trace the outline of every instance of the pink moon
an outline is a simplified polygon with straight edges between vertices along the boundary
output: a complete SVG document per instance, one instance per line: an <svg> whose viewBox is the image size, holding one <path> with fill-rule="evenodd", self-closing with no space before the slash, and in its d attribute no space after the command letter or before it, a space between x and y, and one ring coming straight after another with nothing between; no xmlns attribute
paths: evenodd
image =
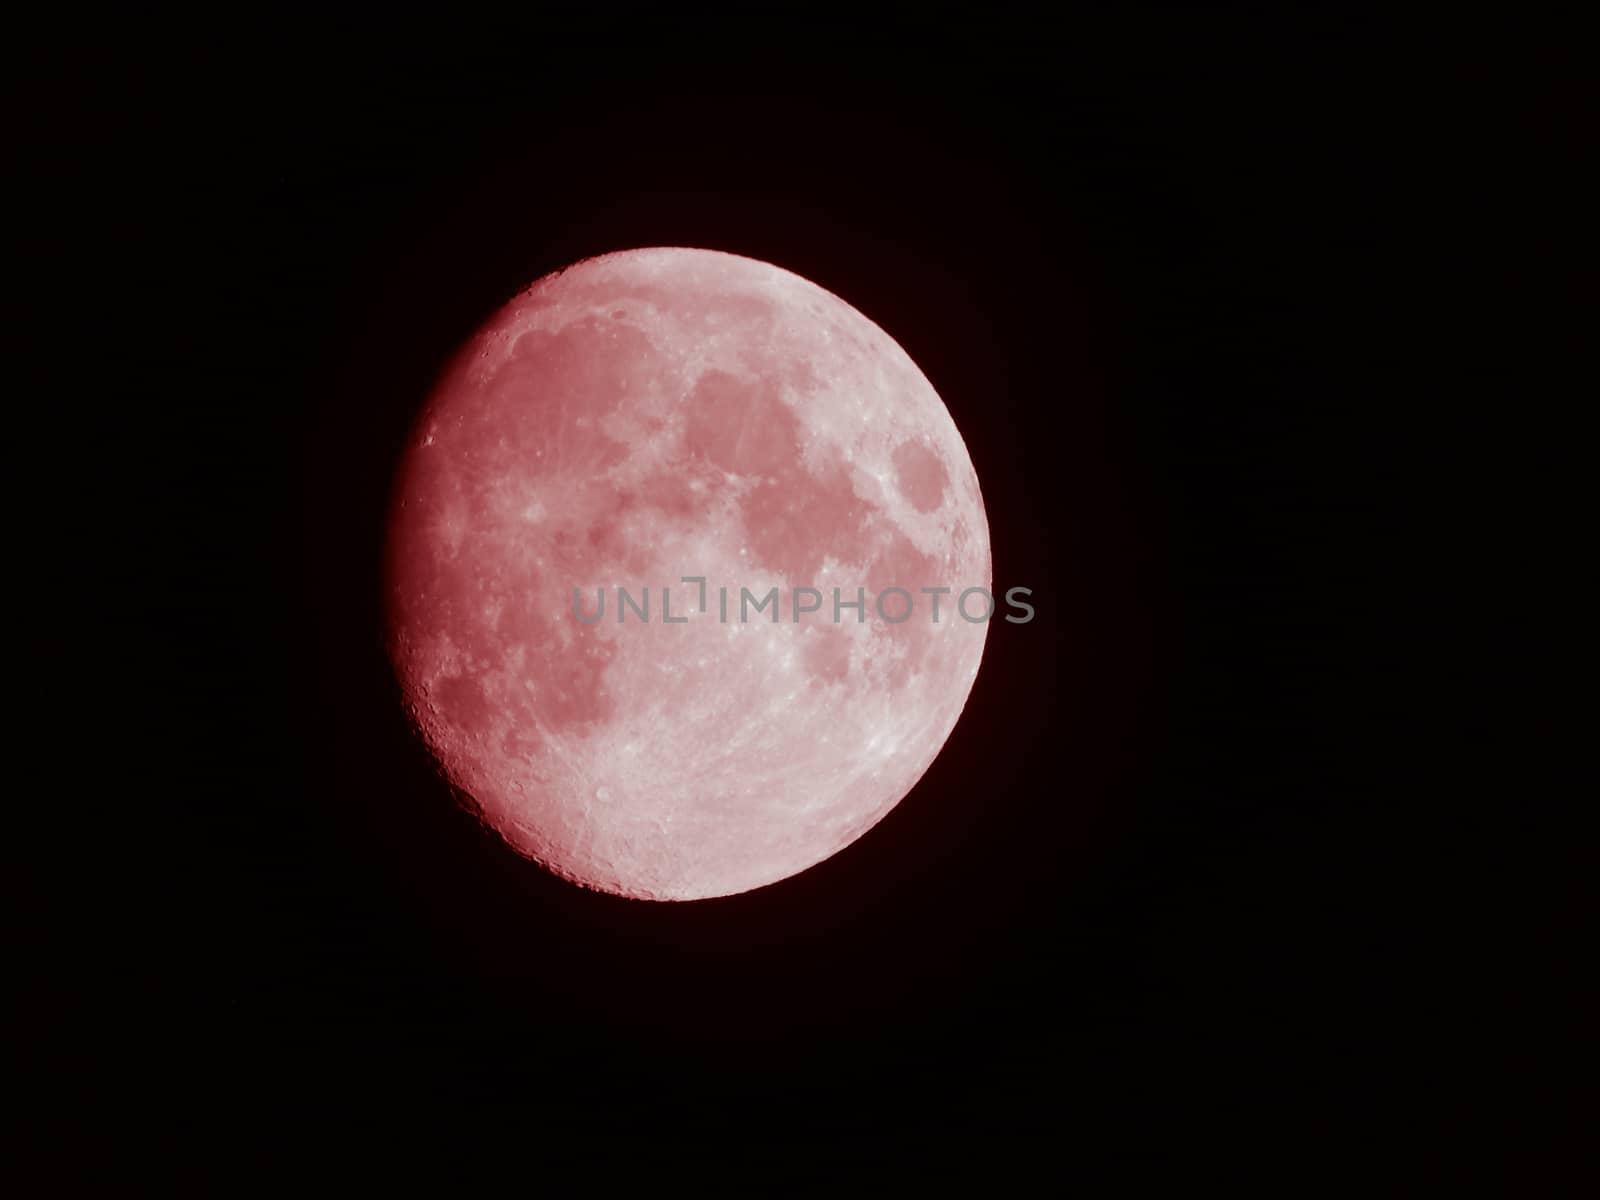
<svg viewBox="0 0 1600 1200"><path fill-rule="evenodd" d="M961 593L991 586L989 531L976 475L961 436L933 386L893 338L837 296L778 266L709 249L653 248L605 254L542 278L495 313L445 370L417 419L400 462L387 530L385 585L388 649L409 716L460 799L517 852L585 888L637 899L690 900L738 894L794 876L855 842L910 793L944 746L970 696L985 645L984 597Z"/></svg>

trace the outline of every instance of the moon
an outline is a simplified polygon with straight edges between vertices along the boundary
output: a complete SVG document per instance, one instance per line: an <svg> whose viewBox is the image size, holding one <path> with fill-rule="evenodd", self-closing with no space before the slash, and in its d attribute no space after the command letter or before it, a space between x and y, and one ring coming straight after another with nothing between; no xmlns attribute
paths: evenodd
<svg viewBox="0 0 1600 1200"><path fill-rule="evenodd" d="M892 337L837 296L785 269L749 258L704 249L648 248L601 255L540 279L493 315L443 372L417 418L399 462L387 525L384 587L388 651L409 717L461 800L519 853L579 886L630 898L683 901L739 894L798 874L861 838L911 791L944 746L971 694L992 613L989 531L976 474L960 434L934 387Z"/></svg>

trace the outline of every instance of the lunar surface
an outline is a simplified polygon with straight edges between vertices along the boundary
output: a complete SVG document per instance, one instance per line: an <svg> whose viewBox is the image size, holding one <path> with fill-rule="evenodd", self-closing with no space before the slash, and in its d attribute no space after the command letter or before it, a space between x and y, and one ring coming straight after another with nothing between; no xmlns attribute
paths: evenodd
<svg viewBox="0 0 1600 1200"><path fill-rule="evenodd" d="M640 899L686 900L735 894L785 879L840 851L881 820L925 774L957 722L978 672L988 624L984 596L963 591L991 587L989 533L976 476L959 432L932 385L888 334L836 296L788 271L755 260L701 249L645 249L593 258L540 280L497 312L448 367L418 418L399 468L389 523L385 584L390 654L410 717L459 794L517 851L582 887Z"/></svg>

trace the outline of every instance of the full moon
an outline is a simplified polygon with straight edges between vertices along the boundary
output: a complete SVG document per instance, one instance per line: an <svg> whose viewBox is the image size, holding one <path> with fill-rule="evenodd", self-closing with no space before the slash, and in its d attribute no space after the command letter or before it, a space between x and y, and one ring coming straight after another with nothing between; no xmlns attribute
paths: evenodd
<svg viewBox="0 0 1600 1200"><path fill-rule="evenodd" d="M712 250L655 247L594 257L541 279L494 314L442 374L415 423L399 465L387 529L385 588L388 648L409 717L460 797L515 850L579 886L639 899L690 900L742 893L796 875L850 845L899 803L927 771L957 723L979 670L992 603L989 532L976 475L961 436L933 386L893 338L837 296L779 266Z"/></svg>

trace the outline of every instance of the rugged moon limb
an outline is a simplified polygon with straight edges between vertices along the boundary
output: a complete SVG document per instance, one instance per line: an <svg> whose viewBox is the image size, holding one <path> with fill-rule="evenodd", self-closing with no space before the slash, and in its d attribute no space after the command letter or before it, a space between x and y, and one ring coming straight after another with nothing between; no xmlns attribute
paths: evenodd
<svg viewBox="0 0 1600 1200"><path fill-rule="evenodd" d="M987 625L958 616L955 599L968 588L991 589L989 534L976 475L958 431L932 385L891 337L839 298L785 269L706 249L655 248L604 255L543 278L496 313L446 370L418 418L400 464L389 522L385 581L389 652L411 719L450 780L511 847L573 883L626 897L680 901L736 894L795 875L852 843L908 795L955 727L980 667ZM776 588L776 602L739 616L744 591L763 601ZM653 605L647 616L619 602L618 588ZM611 601L600 619L593 619L597 594Z"/></svg>

